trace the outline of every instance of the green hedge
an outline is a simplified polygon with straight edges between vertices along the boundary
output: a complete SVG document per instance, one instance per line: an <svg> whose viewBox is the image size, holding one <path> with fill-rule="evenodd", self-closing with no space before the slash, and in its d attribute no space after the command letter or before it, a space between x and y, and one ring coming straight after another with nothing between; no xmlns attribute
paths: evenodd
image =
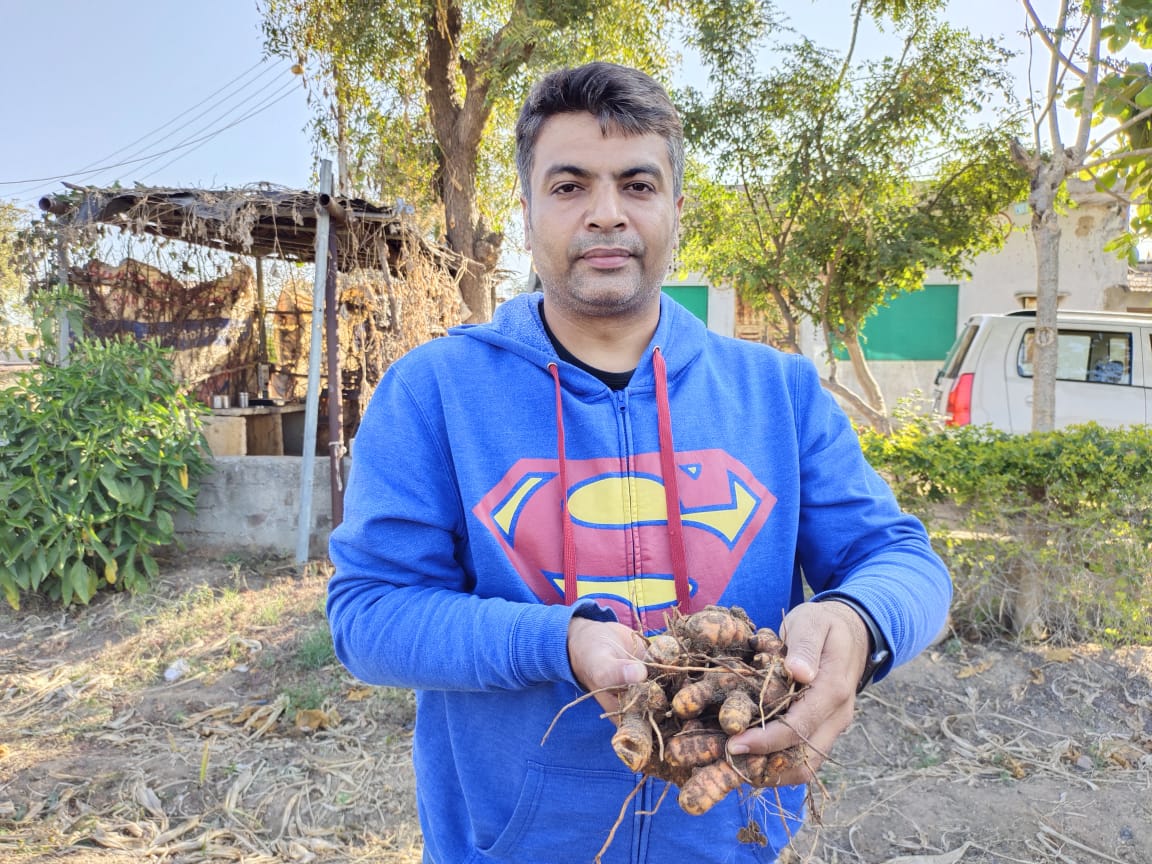
<svg viewBox="0 0 1152 864"><path fill-rule="evenodd" d="M859 429L864 454L891 483L903 506L926 522L938 550L952 569L956 590L953 625L970 635L1037 634L1054 640L1152 644L1152 428L1142 426L1111 430L1092 424L1046 433L1013 435L981 425L939 429L928 419L919 417L890 435Z"/></svg>
<svg viewBox="0 0 1152 864"><path fill-rule="evenodd" d="M209 469L198 408L175 379L168 352L150 342L89 340L78 343L64 367L45 362L20 376L0 393L0 499L6 503L0 534L0 589L9 603L18 609L23 594L39 593L63 604L87 603L102 585L133 591L159 574L153 550L175 542L174 512L193 509L199 480Z"/></svg>

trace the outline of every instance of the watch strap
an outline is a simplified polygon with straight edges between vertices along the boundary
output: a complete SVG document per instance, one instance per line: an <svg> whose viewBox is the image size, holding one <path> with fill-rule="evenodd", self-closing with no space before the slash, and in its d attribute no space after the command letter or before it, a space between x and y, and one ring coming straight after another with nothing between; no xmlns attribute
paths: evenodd
<svg viewBox="0 0 1152 864"><path fill-rule="evenodd" d="M869 649L864 669L856 690L857 695L872 681L878 669L891 658L891 654L884 636L871 613L856 601L846 596L837 594L824 597L821 601L834 601L842 603L855 611L865 624L869 637Z"/></svg>

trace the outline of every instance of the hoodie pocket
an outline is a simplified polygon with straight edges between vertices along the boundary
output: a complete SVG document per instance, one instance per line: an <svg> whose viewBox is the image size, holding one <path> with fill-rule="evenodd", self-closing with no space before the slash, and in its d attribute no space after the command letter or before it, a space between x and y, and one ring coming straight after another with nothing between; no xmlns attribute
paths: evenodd
<svg viewBox="0 0 1152 864"><path fill-rule="evenodd" d="M506 827L490 848L478 850L472 861L513 862L517 864L556 864L563 861L572 864L590 864L604 844L625 801L636 785L636 776L626 771L583 770L530 763L515 808ZM602 861L608 864L630 861L635 819L629 812L616 830L610 849Z"/></svg>

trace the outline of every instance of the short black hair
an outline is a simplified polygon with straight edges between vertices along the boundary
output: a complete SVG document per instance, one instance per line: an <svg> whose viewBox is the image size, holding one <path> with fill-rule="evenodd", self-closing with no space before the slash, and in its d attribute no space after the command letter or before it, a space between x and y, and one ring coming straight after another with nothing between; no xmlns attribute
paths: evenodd
<svg viewBox="0 0 1152 864"><path fill-rule="evenodd" d="M516 124L516 165L524 196L530 197L530 177L533 165L535 145L545 121L558 114L588 112L596 117L604 134L616 133L628 136L656 133L665 139L672 168L674 197L679 198L682 192L685 159L682 122L664 87L647 74L631 67L598 61L579 66L550 72L534 86L523 106Z"/></svg>

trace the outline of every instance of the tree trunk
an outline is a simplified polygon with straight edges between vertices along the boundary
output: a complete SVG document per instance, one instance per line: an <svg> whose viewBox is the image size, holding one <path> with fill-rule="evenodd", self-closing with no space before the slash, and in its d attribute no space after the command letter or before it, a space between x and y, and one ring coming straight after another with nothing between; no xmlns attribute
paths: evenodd
<svg viewBox="0 0 1152 864"><path fill-rule="evenodd" d="M475 175L481 136L491 111L489 96L490 84L475 64L461 58L459 52L462 12L458 2L437 3L430 11L426 23L428 58L425 73L426 93L432 126L441 154L441 192L445 215L445 239L448 247L462 256L459 286L462 299L467 307L466 323L477 323L490 320L493 310L492 274L498 261L502 234L489 232L477 214ZM463 75L465 85L462 99L458 94L458 72Z"/></svg>
<svg viewBox="0 0 1152 864"><path fill-rule="evenodd" d="M474 323L490 320L492 312L487 275L488 271L475 258L476 226L474 220L476 194L473 174L463 162L474 162L466 154L459 152L445 152L443 162L443 198L446 222L445 240L450 248L464 256L463 266L459 278L459 287L463 301L468 308L465 320Z"/></svg>
<svg viewBox="0 0 1152 864"><path fill-rule="evenodd" d="M343 86L338 80L336 86L335 106L337 138L337 169L336 194L340 196L350 196L351 190L349 164L349 150L346 107Z"/></svg>
<svg viewBox="0 0 1152 864"><path fill-rule="evenodd" d="M858 333L853 329L849 329L844 335L844 344L864 400L879 416L886 417L888 412L883 394L871 370L859 341Z"/></svg>
<svg viewBox="0 0 1152 864"><path fill-rule="evenodd" d="M885 434L891 431L891 421L887 414L883 397L864 357L855 333L851 333L851 338L845 338L846 334L841 335L860 382L860 388L866 392L871 388L870 398L868 399L840 383L837 377L837 361L831 350L833 341L830 329L825 320L823 327L825 342L829 349L828 357L829 369L829 377L820 380L825 389L844 400L850 408L859 413L877 431ZM854 346L855 352L848 346Z"/></svg>
<svg viewBox="0 0 1152 864"><path fill-rule="evenodd" d="M1033 387L1032 428L1039 433L1054 429L1055 407L1055 386L1058 356L1057 310L1059 299L1059 241L1061 232L1055 207L1056 195L1067 175L1067 164L1062 154L1054 154L1051 161L1040 163L1035 167L1029 200L1032 211L1032 229L1037 265L1036 300L1036 317L1033 359Z"/></svg>

